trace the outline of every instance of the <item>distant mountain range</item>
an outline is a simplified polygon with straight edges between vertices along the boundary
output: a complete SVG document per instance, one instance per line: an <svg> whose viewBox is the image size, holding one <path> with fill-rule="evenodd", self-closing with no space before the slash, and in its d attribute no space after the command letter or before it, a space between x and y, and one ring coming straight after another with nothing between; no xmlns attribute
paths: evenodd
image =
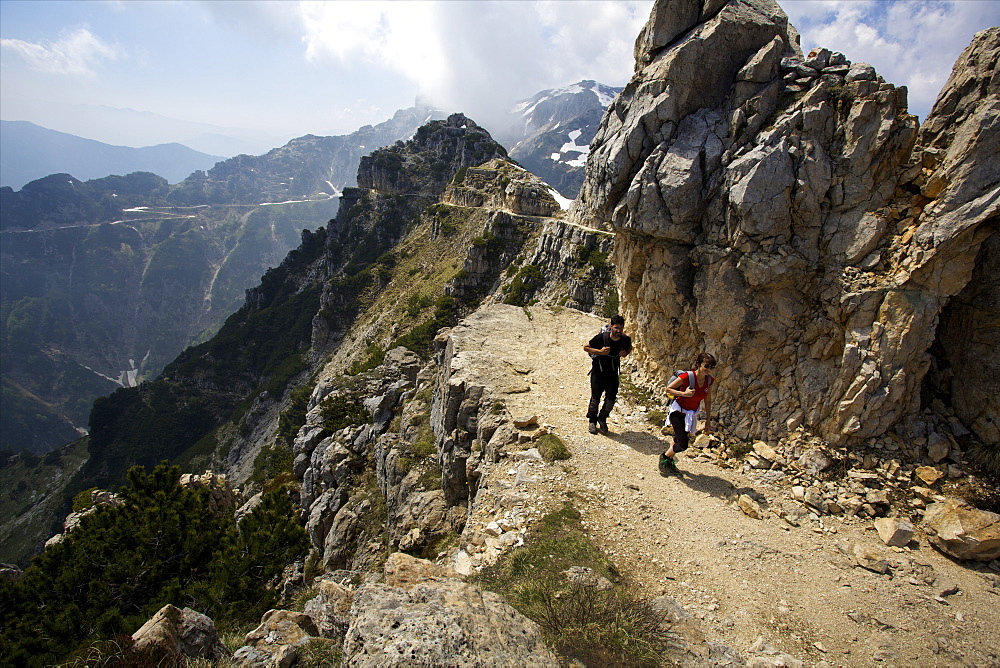
<svg viewBox="0 0 1000 668"><path fill-rule="evenodd" d="M178 183L195 171L208 169L224 158L199 152L178 143L173 143L137 148L112 145L45 128L26 121L0 121L0 186L9 186L17 191L31 181L56 173L69 173L82 181L112 175L124 175L138 171L155 173L173 183Z"/></svg>
<svg viewBox="0 0 1000 668"><path fill-rule="evenodd" d="M585 80L570 86L542 91L527 99L517 102L509 111L509 124L496 132L497 140L507 148L511 157L555 188L565 197L575 199L582 183L585 163L589 153L589 145L596 133L605 110L621 89L612 87L590 80Z"/></svg>
<svg viewBox="0 0 1000 668"><path fill-rule="evenodd" d="M340 190L355 183L360 157L409 136L438 112L425 106L400 110L389 120L340 137L303 136L259 156L240 155L196 171L176 185L149 171L84 180L64 172L31 181L19 190L0 187L0 450L29 450L42 454L78 436L76 429L86 425L93 398L158 375L163 366L206 331L213 332L245 299L245 291L301 241L302 230L322 227L337 213Z"/></svg>
<svg viewBox="0 0 1000 668"><path fill-rule="evenodd" d="M12 115L8 109L4 120L28 120L38 125L74 135L113 145L136 147L173 143L179 143L200 152L227 157L243 154L257 155L282 144L302 133L293 131L277 133L235 126L221 126L209 123L172 118L146 111L90 104L53 104L21 110L18 115ZM322 135L347 134L352 130L337 130L322 128Z"/></svg>
<svg viewBox="0 0 1000 668"><path fill-rule="evenodd" d="M68 147L53 172L15 189L0 187L0 374L3 384L0 450L47 452L75 437L85 427L93 398L156 376L184 347L210 334L242 303L246 290L300 242L301 230L321 227L336 214L342 189L355 185L359 161L378 148L411 138L419 126L447 114L423 105L397 111L391 120L341 136L302 136L258 156L242 155L218 161L201 153L210 163L185 167L98 167L96 157L86 158L78 169L67 164ZM590 143L604 110L619 90L588 80L569 87L547 90L512 106L504 126L492 130L514 158L572 200L578 192ZM8 145L18 131L24 138L34 131L40 142L22 149L22 155L39 154L53 136L81 149L119 149L132 153L152 149L123 149L22 123L3 122L4 161L12 155Z"/></svg>

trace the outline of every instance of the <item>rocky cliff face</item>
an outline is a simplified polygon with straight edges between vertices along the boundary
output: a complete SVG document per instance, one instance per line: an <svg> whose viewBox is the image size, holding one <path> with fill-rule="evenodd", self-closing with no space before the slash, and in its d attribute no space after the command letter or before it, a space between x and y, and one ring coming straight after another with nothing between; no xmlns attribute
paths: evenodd
<svg viewBox="0 0 1000 668"><path fill-rule="evenodd" d="M915 118L906 113L905 91L883 81L872 68L821 48L804 55L780 7L768 0L729 2L658 2L636 44L636 75L609 109L594 142L585 182L573 211L574 221L616 232L615 261L626 317L638 329L637 359L650 378L665 381L673 368L685 368L700 350L711 350L720 360L717 406L724 425L741 437L771 437L803 426L834 442L851 442L885 433L917 410L941 313L967 285L978 264L982 277L969 290L996 291L983 252L995 235L997 206L996 145L996 31L982 32L964 56L919 136ZM966 397L996 395L996 376L967 380ZM996 442L996 433L984 417L973 417L984 440ZM970 345L954 343L949 339L956 365ZM951 319L979 318L957 308L947 311Z"/></svg>
<svg viewBox="0 0 1000 668"><path fill-rule="evenodd" d="M994 353L1000 346L1000 265L998 225L998 190L1000 166L996 157L1000 147L1000 29L994 28L979 33L959 58L929 117L922 126L904 187L913 195L913 207L897 214L907 225L904 235L911 231L912 254L936 255L940 261L915 272L914 281L936 283L940 291L954 296L946 302L940 316L928 386L930 396L940 393L962 421L987 443L1000 443L1000 401L997 390L1000 383L1000 361Z"/></svg>

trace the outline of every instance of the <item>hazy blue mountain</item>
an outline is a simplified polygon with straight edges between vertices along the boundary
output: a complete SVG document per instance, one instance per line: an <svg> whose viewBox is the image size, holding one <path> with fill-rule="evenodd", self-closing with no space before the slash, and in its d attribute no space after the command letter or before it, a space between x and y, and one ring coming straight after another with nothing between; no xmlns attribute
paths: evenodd
<svg viewBox="0 0 1000 668"><path fill-rule="evenodd" d="M134 147L173 143L180 143L199 152L228 157L243 153L258 154L285 143L297 133L292 132L278 134L260 130L177 119L146 111L90 104L51 104L24 111L16 118L5 116L8 120L29 119L36 124L70 134L109 144Z"/></svg>
<svg viewBox="0 0 1000 668"><path fill-rule="evenodd" d="M45 128L26 121L0 121L0 184L18 190L31 181L56 173L70 173L82 181L114 174L127 174L140 171L157 173L172 183L179 182L196 170L208 169L223 158L196 151L178 143L164 144L140 148L112 145Z"/></svg>

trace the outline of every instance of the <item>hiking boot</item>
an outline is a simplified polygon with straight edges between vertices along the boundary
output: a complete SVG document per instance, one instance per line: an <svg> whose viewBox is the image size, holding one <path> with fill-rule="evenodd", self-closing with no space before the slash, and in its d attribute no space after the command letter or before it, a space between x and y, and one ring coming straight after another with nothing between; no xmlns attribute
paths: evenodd
<svg viewBox="0 0 1000 668"><path fill-rule="evenodd" d="M602 419L599 419L598 424L599 424L599 428L602 433L607 434L608 432L608 428L607 421Z"/></svg>
<svg viewBox="0 0 1000 668"><path fill-rule="evenodd" d="M661 453L659 460L658 467L660 474L664 476L675 475L680 475L680 472L673 459Z"/></svg>
<svg viewBox="0 0 1000 668"><path fill-rule="evenodd" d="M589 426L588 430L590 434L597 434L598 432L597 423L593 421L591 421L590 423L589 421Z"/></svg>

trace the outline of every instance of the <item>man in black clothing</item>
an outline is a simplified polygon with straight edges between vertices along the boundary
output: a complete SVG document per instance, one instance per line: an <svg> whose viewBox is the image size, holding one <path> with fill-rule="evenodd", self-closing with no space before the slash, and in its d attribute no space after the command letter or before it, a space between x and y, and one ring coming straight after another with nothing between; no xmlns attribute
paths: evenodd
<svg viewBox="0 0 1000 668"><path fill-rule="evenodd" d="M618 314L610 319L610 324L583 346L584 351L592 356L591 384L591 397L589 402L587 415L590 433L594 434L598 433L598 422L602 433L608 433L607 419L616 401L619 384L620 358L629 354L632 349L631 338L623 333L624 325L624 318ZM598 412L602 394L605 401Z"/></svg>

